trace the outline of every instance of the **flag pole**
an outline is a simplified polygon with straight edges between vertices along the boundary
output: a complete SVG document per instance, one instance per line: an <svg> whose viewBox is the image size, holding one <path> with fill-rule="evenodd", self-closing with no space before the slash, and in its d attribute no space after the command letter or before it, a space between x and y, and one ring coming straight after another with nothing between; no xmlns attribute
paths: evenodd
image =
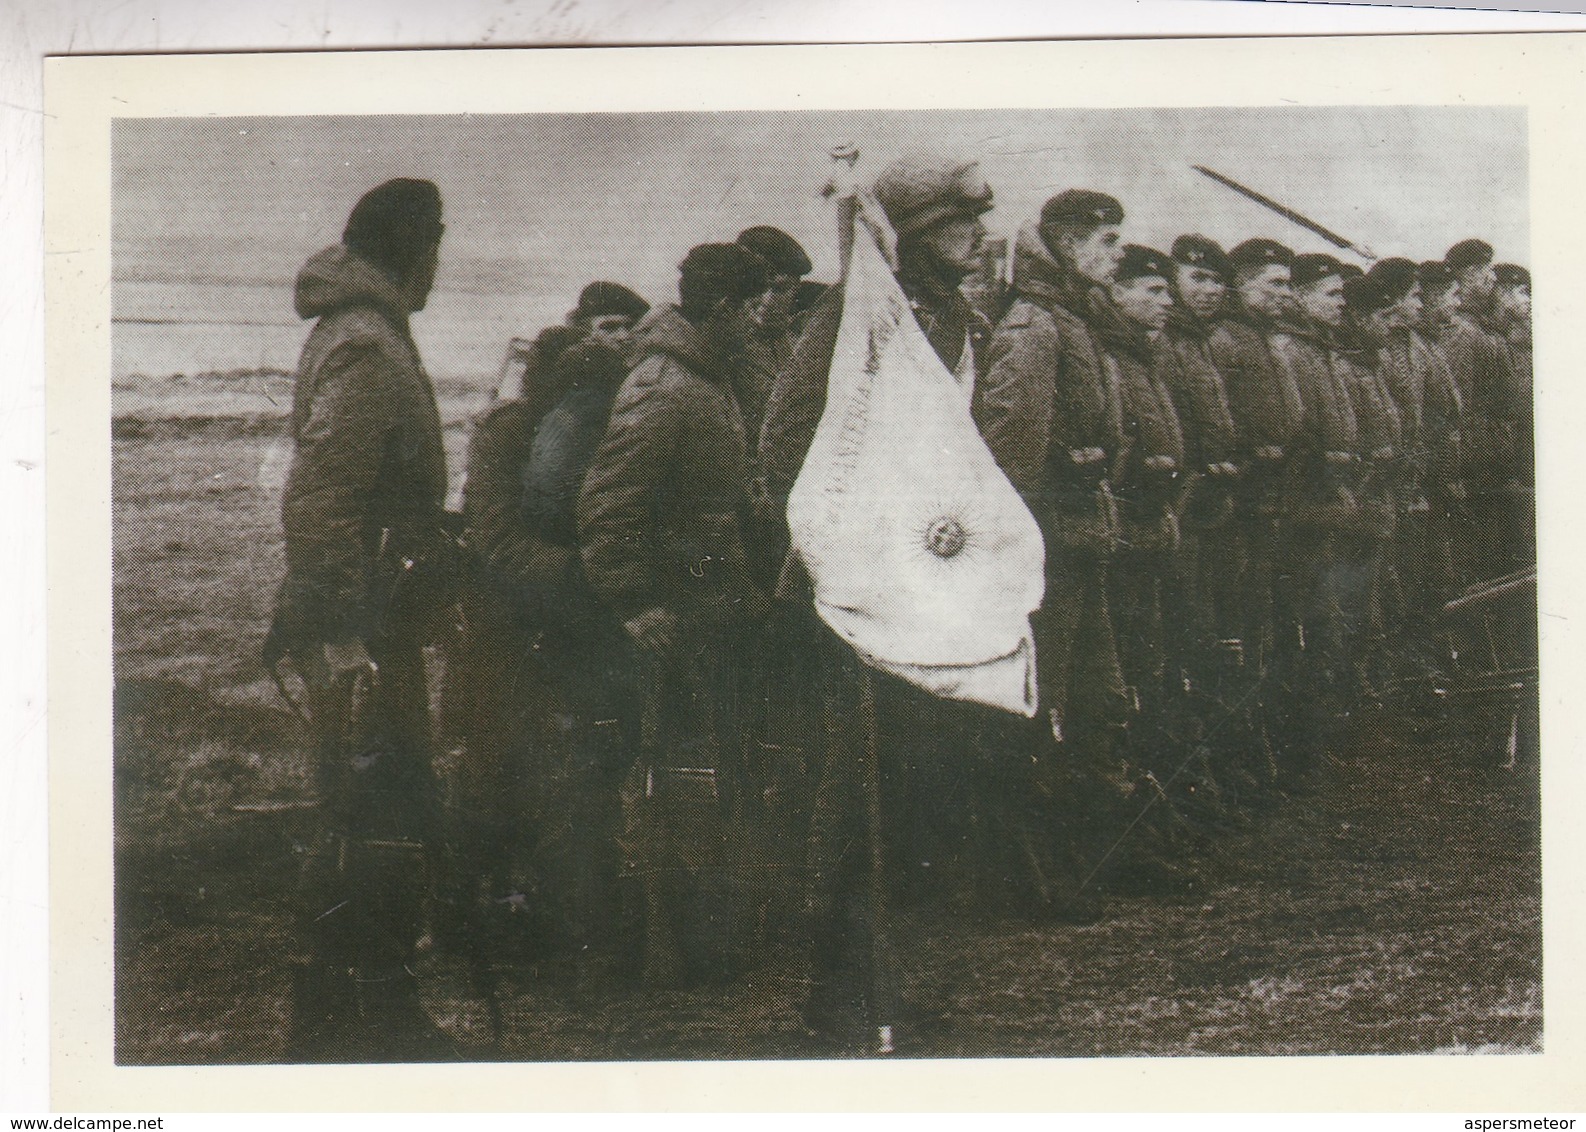
<svg viewBox="0 0 1586 1132"><path fill-rule="evenodd" d="M893 1016L896 1008L896 989L893 985L882 825L878 732L874 674L869 666L861 663L859 673L861 684L860 716L864 734L864 770L870 862L869 879L870 991L871 1018L874 1028L875 1054L886 1055L894 1052Z"/></svg>
<svg viewBox="0 0 1586 1132"><path fill-rule="evenodd" d="M875 676L870 666L861 661L857 668L860 685L860 725L863 731L862 755L867 835L869 847L869 1016L873 1027L874 1053L885 1056L895 1051L893 1019L897 997L893 986L883 837ZM828 150L834 167L822 196L835 197L839 242L839 283L847 283L864 189L856 183L855 172L860 151L853 143L842 143ZM865 238L878 238L867 223ZM886 248L882 253L891 260Z"/></svg>

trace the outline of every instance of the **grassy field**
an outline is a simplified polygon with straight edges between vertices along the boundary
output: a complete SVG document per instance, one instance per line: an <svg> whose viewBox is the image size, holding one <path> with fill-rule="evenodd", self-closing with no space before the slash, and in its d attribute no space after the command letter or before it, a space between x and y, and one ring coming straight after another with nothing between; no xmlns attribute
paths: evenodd
<svg viewBox="0 0 1586 1132"><path fill-rule="evenodd" d="M1204 886L1190 897L1115 900L1103 921L1088 927L909 919L895 928L911 989L946 1012L908 1051L920 1055L1074 1056L1538 1051L1542 1040L1540 873L1536 766L1505 770L1468 738L1475 726L1416 731L1391 716L1362 719L1328 763L1321 790L1220 839L1208 849ZM264 1063L281 1058L291 944L288 905L306 827L306 768L299 729L255 661L279 575L278 495L286 450L272 422L117 420L115 442L117 1061L126 1064ZM690 993L608 988L588 993L532 962L498 967L502 1031L491 1034L484 1003L456 960L435 955L422 971L426 1006L470 1059L756 1058L825 1055L797 1021L803 974L797 949L775 945L731 984ZM447 436L454 466L467 435L454 419Z"/></svg>

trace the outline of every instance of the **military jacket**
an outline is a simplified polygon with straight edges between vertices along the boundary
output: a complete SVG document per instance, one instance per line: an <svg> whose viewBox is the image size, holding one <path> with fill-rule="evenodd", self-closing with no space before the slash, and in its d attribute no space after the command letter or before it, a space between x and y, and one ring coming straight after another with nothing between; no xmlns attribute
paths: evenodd
<svg viewBox="0 0 1586 1132"><path fill-rule="evenodd" d="M1098 324L1115 325L1123 320L1103 291L1077 278L1054 259L1033 227L1026 227L1016 242L1013 278L1016 298L991 339L983 379L976 384L974 416L990 449L1043 528L1048 544L1107 554L1118 536L1107 479L1123 441L1123 402L1117 378L1107 367L1096 330Z"/></svg>

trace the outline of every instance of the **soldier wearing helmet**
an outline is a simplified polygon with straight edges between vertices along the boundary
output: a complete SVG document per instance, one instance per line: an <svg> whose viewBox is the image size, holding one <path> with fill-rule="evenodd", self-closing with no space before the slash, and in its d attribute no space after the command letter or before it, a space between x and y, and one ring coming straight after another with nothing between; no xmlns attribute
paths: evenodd
<svg viewBox="0 0 1586 1132"><path fill-rule="evenodd" d="M977 907L1025 897L1039 883L1022 835L1033 824L1021 810L1035 792L1018 764L999 776L976 771L975 751L1009 747L1013 718L988 708L939 700L893 677L865 670L853 649L816 618L803 568L790 556L778 592L810 653L823 717L831 721L814 762L819 780L810 832L810 986L804 1016L811 1029L839 1040L852 1040L869 1025L897 1021L896 1004L887 1001L890 961L875 948L872 901L881 882L892 900ZM988 329L958 287L978 267L993 195L974 162L919 156L894 163L877 177L872 191L896 237L896 275L911 312L946 369L966 377L981 372ZM839 284L812 311L794 355L776 382L762 430L759 459L773 509L781 516L821 419L846 292ZM863 707L867 682L874 688L875 737L881 795L878 828L872 827L865 800L868 732ZM884 845L885 876L874 876L871 846ZM851 972L868 969L875 977L860 987Z"/></svg>

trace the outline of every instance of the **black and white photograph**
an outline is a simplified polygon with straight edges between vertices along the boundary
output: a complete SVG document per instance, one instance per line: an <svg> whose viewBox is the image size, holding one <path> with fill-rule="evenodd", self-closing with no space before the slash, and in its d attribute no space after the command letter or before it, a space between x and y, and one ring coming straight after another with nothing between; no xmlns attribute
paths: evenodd
<svg viewBox="0 0 1586 1132"><path fill-rule="evenodd" d="M1196 104L1193 52L1167 82L1187 105L732 109L143 115L109 123L109 438L113 1059L121 1067L1032 1058L1071 1059L1543 1054L1543 859L1532 324L1532 122L1519 102Z"/></svg>

